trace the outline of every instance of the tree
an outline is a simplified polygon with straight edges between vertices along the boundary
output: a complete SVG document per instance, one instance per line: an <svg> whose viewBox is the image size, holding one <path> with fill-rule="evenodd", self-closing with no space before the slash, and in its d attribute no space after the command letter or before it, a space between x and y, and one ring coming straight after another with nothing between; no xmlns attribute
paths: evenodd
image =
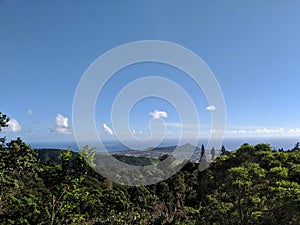
<svg viewBox="0 0 300 225"><path fill-rule="evenodd" d="M200 161L205 154L205 148L203 144L202 144L201 148Z"/></svg>
<svg viewBox="0 0 300 225"><path fill-rule="evenodd" d="M199 170L202 171L203 171L208 168L209 164L208 164L205 152L205 149L203 143L201 147L201 152L199 166Z"/></svg>
<svg viewBox="0 0 300 225"><path fill-rule="evenodd" d="M78 153L84 158L84 160L87 164L88 165L92 168L93 168L97 165L95 165L95 160L96 148L89 148L89 146L87 145L85 146L84 146L82 150Z"/></svg>
<svg viewBox="0 0 300 225"><path fill-rule="evenodd" d="M98 210L102 213L106 210L98 207L104 207L100 200L100 196L91 195L92 192L99 194L97 191L90 189L90 185L87 185L87 178L92 175L94 175L92 168L94 160L95 149L90 149L86 145L83 150L78 153L72 152L70 149L61 151L59 156L60 164L56 165L45 165L43 171L43 178L51 192L51 197L45 207L46 207L47 215L51 225L56 224L82 224L88 220L92 220L96 213L99 216ZM90 212L91 209L96 212ZM85 161L89 159L89 163Z"/></svg>
<svg viewBox="0 0 300 225"><path fill-rule="evenodd" d="M211 160L214 160L216 152L214 146L211 150Z"/></svg>
<svg viewBox="0 0 300 225"><path fill-rule="evenodd" d="M9 118L5 113L4 115L1 111L0 114L0 132L2 127L7 127L8 126Z"/></svg>
<svg viewBox="0 0 300 225"><path fill-rule="evenodd" d="M255 145L243 144L238 150L227 152L222 145L222 156L215 158L215 149L210 149L213 161L208 169L204 145L201 146L201 159L200 164L189 161L181 170L168 179L150 186L128 186L115 183L100 176L93 170L95 155L95 149L91 149L87 146L81 151L77 153L70 150L62 150L55 152L55 157L60 159L52 163L38 161L37 152L19 138L8 143L4 140L0 146L0 224L48 224L52 225L67 224L193 224L245 224L249 225L260 224L270 225L285 224L300 224L300 159L299 142L295 147L295 151L288 151L284 152L272 151L270 145L264 143ZM0 128L7 126L8 117L0 113ZM125 174L131 180L130 171L120 171L120 178ZM165 155L159 159L172 163L173 159ZM161 163L157 158L156 162Z"/></svg>
<svg viewBox="0 0 300 225"><path fill-rule="evenodd" d="M8 126L9 118L9 117L1 112L0 113L0 133L3 127L7 127ZM0 137L0 148L5 142L5 137Z"/></svg>
<svg viewBox="0 0 300 225"><path fill-rule="evenodd" d="M28 145L19 138L17 140L13 140L1 148L0 153L0 191L1 189L0 198L0 224L11 224L13 220L17 224L37 224L44 220L46 212L40 207L47 198L47 190L39 176L40 169L38 163L35 151Z"/></svg>
<svg viewBox="0 0 300 225"><path fill-rule="evenodd" d="M207 169L209 167L209 163L207 161L206 154L204 154L201 158L200 162L199 163L199 171L203 171Z"/></svg>
<svg viewBox="0 0 300 225"><path fill-rule="evenodd" d="M297 142L294 148L293 147L293 151L300 150L300 142Z"/></svg>
<svg viewBox="0 0 300 225"><path fill-rule="evenodd" d="M260 144L253 146L244 143L236 152L231 152L216 159L214 164L206 171L210 178L210 188L203 201L203 206L200 207L201 217L203 224L268 224L272 225L279 224L300 224L299 218L300 192L300 185L298 181L300 156L299 152L273 152L269 144Z"/></svg>
<svg viewBox="0 0 300 225"><path fill-rule="evenodd" d="M226 154L226 150L224 145L222 145L221 150L221 155L222 155Z"/></svg>

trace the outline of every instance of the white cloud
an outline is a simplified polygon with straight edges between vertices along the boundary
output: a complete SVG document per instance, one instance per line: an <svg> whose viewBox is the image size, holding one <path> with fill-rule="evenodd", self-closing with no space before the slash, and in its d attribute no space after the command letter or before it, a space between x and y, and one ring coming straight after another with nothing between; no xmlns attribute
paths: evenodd
<svg viewBox="0 0 300 225"><path fill-rule="evenodd" d="M107 126L109 125L105 124L107 123L103 123L103 128L105 132L111 135L113 135L113 132L111 128Z"/></svg>
<svg viewBox="0 0 300 225"><path fill-rule="evenodd" d="M167 112L163 111L155 110L154 112L150 112L149 115L151 115L153 119L165 118L169 117L168 116Z"/></svg>
<svg viewBox="0 0 300 225"><path fill-rule="evenodd" d="M30 117L33 113L33 112L30 108L27 112Z"/></svg>
<svg viewBox="0 0 300 225"><path fill-rule="evenodd" d="M296 133L294 134L299 133L300 133L300 129L298 128L291 128L293 129L289 129L288 132L291 133Z"/></svg>
<svg viewBox="0 0 300 225"><path fill-rule="evenodd" d="M290 128L273 128L261 127L249 126L245 126L243 129L243 126L235 126L235 128L231 127L233 129L229 129L225 130L225 133L230 136L243 137L241 136L254 137L277 137L292 136L299 135L300 131L300 129L296 128L288 129Z"/></svg>
<svg viewBox="0 0 300 225"><path fill-rule="evenodd" d="M10 119L7 124L8 124L8 127L4 128L3 131L6 132L20 132L22 129L21 125L19 123L16 119Z"/></svg>
<svg viewBox="0 0 300 225"><path fill-rule="evenodd" d="M69 119L58 113L55 119L55 125L51 130L51 131L62 134L69 134L71 133L69 127Z"/></svg>
<svg viewBox="0 0 300 225"><path fill-rule="evenodd" d="M217 108L213 105L210 105L206 107L206 110L211 111L215 111L216 109Z"/></svg>

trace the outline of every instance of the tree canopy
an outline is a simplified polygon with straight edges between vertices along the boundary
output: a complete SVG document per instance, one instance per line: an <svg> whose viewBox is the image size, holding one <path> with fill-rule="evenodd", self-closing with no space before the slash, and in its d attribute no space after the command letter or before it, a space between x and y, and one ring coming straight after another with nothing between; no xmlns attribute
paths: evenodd
<svg viewBox="0 0 300 225"><path fill-rule="evenodd" d="M95 151L87 146L80 152L72 152L71 150L51 151L44 150L43 155L39 158L35 149L18 138L8 142L4 141L0 148L0 224L147 224L209 224L213 225L222 224L263 224L267 225L288 224L300 224L300 151L296 147L290 151L274 151L269 145L264 143L255 145L244 144L238 149L234 151L226 151L223 146L221 156L212 157L212 162L208 168L204 170L199 169L200 163L187 162L181 170L167 180L148 186L128 186L115 183L102 177L93 170L94 165ZM1 114L1 127L7 126L7 119ZM134 163L140 165L147 162L144 158L140 163L135 159ZM205 152L203 147L202 160L206 160ZM131 160L121 156L120 160ZM211 150L212 156L215 150Z"/></svg>

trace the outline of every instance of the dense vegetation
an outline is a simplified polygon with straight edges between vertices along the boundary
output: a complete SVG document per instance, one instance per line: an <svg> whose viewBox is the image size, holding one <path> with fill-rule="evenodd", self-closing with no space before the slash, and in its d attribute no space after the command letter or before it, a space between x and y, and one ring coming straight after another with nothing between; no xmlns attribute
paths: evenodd
<svg viewBox="0 0 300 225"><path fill-rule="evenodd" d="M188 162L181 170L169 179L154 185L146 186L127 186L114 183L94 172L88 156L93 157L93 150L86 148L77 155L68 150L59 152L58 162L51 160L51 154L57 154L57 150L40 160L37 156L37 152L19 138L8 143L2 137L0 148L0 224L229 224L264 224L268 225L287 224L300 224L300 156L299 143L290 151L275 151L267 144L250 145L244 144L237 151L229 152L222 148L222 155L214 160L210 167L204 171L199 171L199 164ZM8 118L0 114L0 128L7 125Z"/></svg>

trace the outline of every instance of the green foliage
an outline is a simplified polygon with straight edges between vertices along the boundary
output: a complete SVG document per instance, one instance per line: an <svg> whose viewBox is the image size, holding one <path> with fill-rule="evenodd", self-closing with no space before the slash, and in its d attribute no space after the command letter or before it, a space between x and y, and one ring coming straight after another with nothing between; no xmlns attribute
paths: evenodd
<svg viewBox="0 0 300 225"><path fill-rule="evenodd" d="M292 149L295 151L300 150L300 142L297 142L294 148Z"/></svg>
<svg viewBox="0 0 300 225"><path fill-rule="evenodd" d="M226 154L226 150L224 145L222 145L221 150L221 155L222 155Z"/></svg>
<svg viewBox="0 0 300 225"><path fill-rule="evenodd" d="M43 224L45 213L45 211L39 207L47 200L45 196L49 193L39 175L40 171L40 166L36 157L36 152L19 138L17 140L13 140L5 145L7 146L1 148L0 153L0 191L1 189L0 198L0 224Z"/></svg>
<svg viewBox="0 0 300 225"><path fill-rule="evenodd" d="M84 159L87 164L92 168L96 167L95 166L94 161L95 163L95 160L96 148L89 148L89 147L87 144L79 153Z"/></svg>
<svg viewBox="0 0 300 225"><path fill-rule="evenodd" d="M124 155L115 155L117 156L113 156L120 161L130 165L139 166L146 166L155 164L157 161L157 160L149 158L143 157L126 156ZM167 159L168 155L163 155L166 156Z"/></svg>
<svg viewBox="0 0 300 225"><path fill-rule="evenodd" d="M189 162L177 173L167 180L148 186L128 186L117 184L105 179L93 171L93 167L96 159L95 150L86 146L78 154L69 150L57 151L53 150L39 154L19 138L0 146L0 224L103 224L218 224L263 224L267 225L284 224L300 225L300 151L279 152L273 151L268 144L251 145L247 144L242 145L237 151L229 152L223 149L220 157L215 157L208 169L202 171L202 164ZM133 164L146 165L159 162L144 158L121 157L117 159ZM205 150L200 160L206 163ZM55 162L48 161L53 157Z"/></svg>
<svg viewBox="0 0 300 225"><path fill-rule="evenodd" d="M5 113L4 115L1 111L0 114L0 132L2 127L7 127L8 125L9 118Z"/></svg>
<svg viewBox="0 0 300 225"><path fill-rule="evenodd" d="M0 133L2 129L2 127L6 127L8 126L9 118L9 117L1 112L0 113ZM0 137L0 147L3 147L3 143L5 143L5 137Z"/></svg>
<svg viewBox="0 0 300 225"><path fill-rule="evenodd" d="M235 152L219 157L215 163L206 173L210 173L210 181L214 184L212 190L208 193L207 198L200 208L203 214L202 218L210 224L300 224L299 219L300 194L299 180L297 180L299 159L297 156L299 152L273 152L269 145L265 144L261 144L254 146L244 144ZM293 164L287 159L293 158Z"/></svg>

